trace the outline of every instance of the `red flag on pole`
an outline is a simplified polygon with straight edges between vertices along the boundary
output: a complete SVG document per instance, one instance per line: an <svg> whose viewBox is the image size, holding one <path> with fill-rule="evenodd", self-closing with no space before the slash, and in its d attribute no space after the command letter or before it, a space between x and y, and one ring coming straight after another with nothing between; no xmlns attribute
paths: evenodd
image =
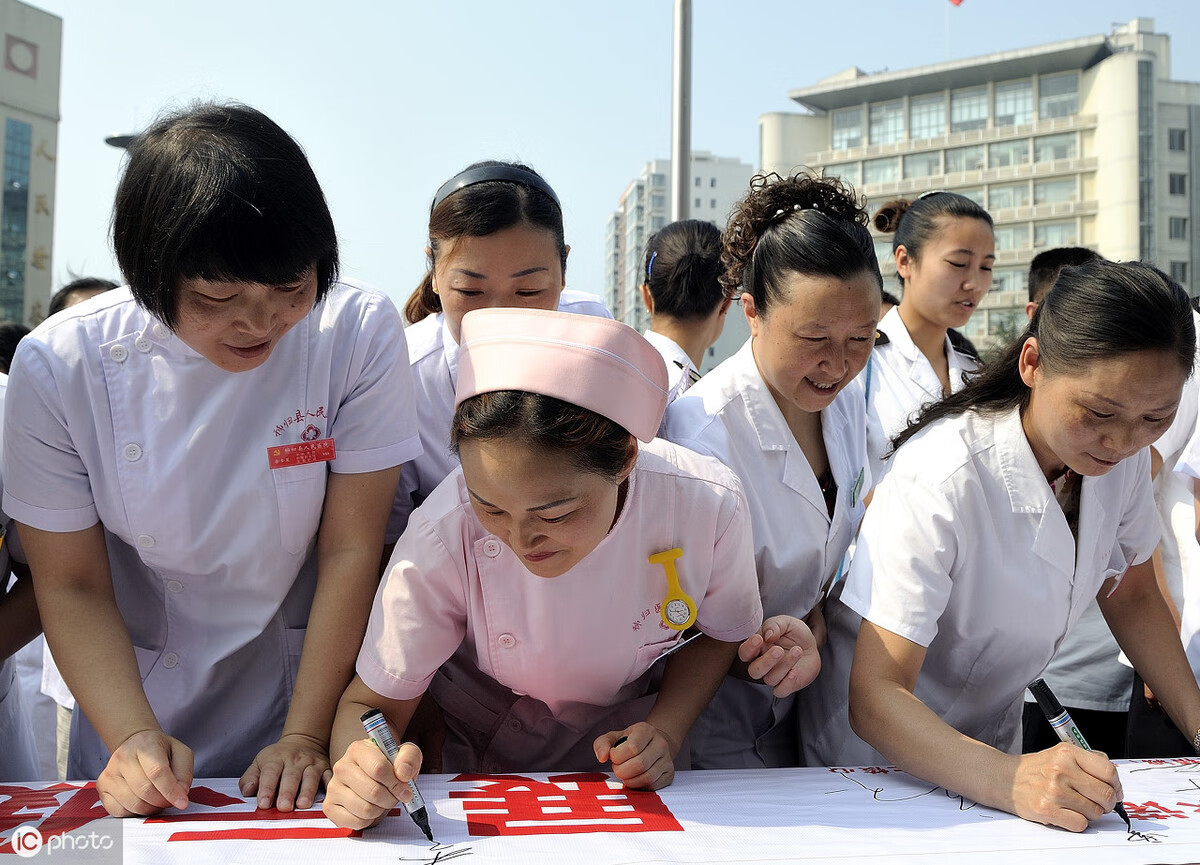
<svg viewBox="0 0 1200 865"><path fill-rule="evenodd" d="M951 3L956 6L960 6L962 4L963 0L950 0Z"/></svg>

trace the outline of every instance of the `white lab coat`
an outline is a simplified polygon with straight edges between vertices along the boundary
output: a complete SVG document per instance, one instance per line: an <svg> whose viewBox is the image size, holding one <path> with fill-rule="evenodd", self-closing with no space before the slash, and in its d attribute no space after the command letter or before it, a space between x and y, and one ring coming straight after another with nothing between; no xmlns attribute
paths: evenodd
<svg viewBox="0 0 1200 865"><path fill-rule="evenodd" d="M668 337L648 329L643 334L646 339L662 356L667 369L669 398L672 401L692 386L693 372L698 379L699 373L684 349Z"/></svg>
<svg viewBox="0 0 1200 865"><path fill-rule="evenodd" d="M451 334L442 313L426 317L404 329L412 374L418 427L422 450L419 456L404 464L385 538L393 544L403 532L413 508L426 498L460 463L450 449L449 432L454 413L459 345ZM608 318L612 316L599 298L582 292L565 290L560 294L559 311Z"/></svg>
<svg viewBox="0 0 1200 865"><path fill-rule="evenodd" d="M667 409L667 438L723 461L741 478L750 507L758 578L765 617L784 613L802 618L818 603L828 582L835 576L864 512L863 497L872 485L866 451L864 395L852 381L821 414L823 438L838 492L834 515L830 517L816 477L757 368L749 339L735 355L719 365ZM798 696L776 700L765 685L727 677L716 697L692 729L693 764L703 768L738 768L798 764L800 733L794 707Z"/></svg>
<svg viewBox="0 0 1200 865"><path fill-rule="evenodd" d="M1120 579L1127 569L1150 558L1159 536L1149 477L1149 454L1145 449L1102 476L1083 479L1077 544L1025 438L1017 409L996 415L966 414L936 422L905 444L878 488L864 521L841 600L829 602L830 639L817 685L829 710L825 730L805 747L810 758L826 765L879 765L884 759L850 731L847 717L849 672L860 616L928 649L914 693L941 718L961 733L1013 754L1020 751L1022 698L1026 685L1039 676L1108 577Z"/></svg>
<svg viewBox="0 0 1200 865"><path fill-rule="evenodd" d="M931 364L912 340L900 316L898 307L893 307L880 321L878 329L888 337L888 342L876 344L867 367L857 377L867 396L867 445L871 460L872 477L879 483L891 461L884 458L891 448L891 439L902 431L923 407L944 397L941 383ZM956 349L946 336L945 347L952 393L962 390L965 375L978 369L979 365L975 358Z"/></svg>
<svg viewBox="0 0 1200 865"><path fill-rule="evenodd" d="M14 654L0 661L0 781L33 781L42 778L29 710L28 701L17 675L17 665ZM10 541L6 539L0 546L0 603L9 581ZM0 415L4 410L8 377L0 373ZM0 512L0 525L8 525L8 519ZM0 475L0 491L3 487L2 475ZM3 439L0 434L0 452Z"/></svg>
<svg viewBox="0 0 1200 865"><path fill-rule="evenodd" d="M14 519L44 531L73 532L103 523L115 595L131 639L147 696L163 729L194 749L196 777L238 777L261 748L277 739L290 701L316 577L315 540L322 513L328 472L361 473L390 468L416 456L418 445L401 317L387 296L345 282L333 287L324 301L283 336L269 358L254 370L230 374L216 367L134 303L128 289L110 291L47 321L21 342L13 362L6 427L4 506ZM77 711L74 716L68 778L96 778L110 756L90 723ZM270 447L333 437L336 460L270 469Z"/></svg>

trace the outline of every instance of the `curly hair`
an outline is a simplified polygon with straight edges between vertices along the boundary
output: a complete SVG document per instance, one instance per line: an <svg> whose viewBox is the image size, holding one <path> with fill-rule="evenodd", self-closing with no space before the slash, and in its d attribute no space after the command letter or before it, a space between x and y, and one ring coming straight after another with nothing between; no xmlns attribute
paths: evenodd
<svg viewBox="0 0 1200 865"><path fill-rule="evenodd" d="M803 169L785 178L773 172L752 177L748 193L736 204L722 238L723 285L729 293L747 292L753 296L756 308L763 312L781 298L781 279L790 272L811 276L851 277L865 271L874 274L881 288L882 281L872 239L867 228L869 216L851 187L839 178L821 176Z"/></svg>

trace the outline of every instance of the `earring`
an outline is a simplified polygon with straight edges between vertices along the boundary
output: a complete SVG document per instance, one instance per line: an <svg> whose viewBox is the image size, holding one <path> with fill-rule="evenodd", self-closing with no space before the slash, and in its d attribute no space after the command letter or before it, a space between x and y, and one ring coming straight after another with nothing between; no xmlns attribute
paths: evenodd
<svg viewBox="0 0 1200 865"><path fill-rule="evenodd" d="M437 290L436 286L431 286L432 293L436 295L440 294L439 293L438 288Z"/></svg>

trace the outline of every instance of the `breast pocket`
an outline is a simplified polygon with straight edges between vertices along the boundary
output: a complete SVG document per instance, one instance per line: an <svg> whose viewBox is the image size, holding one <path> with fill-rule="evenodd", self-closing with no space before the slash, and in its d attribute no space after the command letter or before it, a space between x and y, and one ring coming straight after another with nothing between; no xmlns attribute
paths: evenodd
<svg viewBox="0 0 1200 865"><path fill-rule="evenodd" d="M286 467L271 471L277 496L282 546L287 552L297 554L305 552L315 536L321 518L326 485L327 467L324 462Z"/></svg>
<svg viewBox="0 0 1200 865"><path fill-rule="evenodd" d="M644 674L662 655L676 645L680 636L676 634L665 640L644 645L638 648L634 666L627 681L634 681Z"/></svg>

